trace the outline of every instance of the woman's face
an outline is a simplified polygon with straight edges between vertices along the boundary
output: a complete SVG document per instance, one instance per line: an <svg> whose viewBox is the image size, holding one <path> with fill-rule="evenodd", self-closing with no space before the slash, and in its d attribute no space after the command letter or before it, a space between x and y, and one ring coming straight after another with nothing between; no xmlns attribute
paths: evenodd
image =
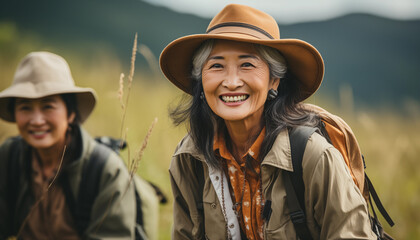
<svg viewBox="0 0 420 240"><path fill-rule="evenodd" d="M270 82L270 74L268 65L259 55L252 44L222 40L215 41L215 43L211 52L202 69L202 81L205 97L208 104L214 113L222 118L226 121L239 121L248 120L255 121L256 124L260 123L268 91L272 88L277 89L279 83L279 79L274 79Z"/></svg>
<svg viewBox="0 0 420 240"><path fill-rule="evenodd" d="M33 99L17 98L15 104L15 118L20 134L28 144L38 150L50 149L56 147L60 148L65 145L66 133L69 123L73 122L75 115L73 112L69 117L68 115L66 105L62 98L58 94L37 99Z"/></svg>

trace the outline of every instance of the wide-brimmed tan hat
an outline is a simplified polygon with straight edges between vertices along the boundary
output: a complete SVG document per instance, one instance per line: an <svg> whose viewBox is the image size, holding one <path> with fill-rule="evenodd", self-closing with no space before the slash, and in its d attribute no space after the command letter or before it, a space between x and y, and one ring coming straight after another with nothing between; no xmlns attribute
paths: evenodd
<svg viewBox="0 0 420 240"><path fill-rule="evenodd" d="M286 60L290 78L294 80L298 81L301 91L300 100L304 100L314 93L319 87L322 81L324 72L324 64L320 53L311 45L304 41L296 39L280 39L280 34L277 22L269 15L263 12L248 6L233 4L228 5L212 19L205 34L200 34L190 35L176 39L167 46L162 52L160 58L160 65L163 72L170 81L179 88L188 94L192 93L191 83L192 57L195 51L205 40L212 39L220 39L237 41L265 45L276 49L280 51Z"/></svg>
<svg viewBox="0 0 420 240"><path fill-rule="evenodd" d="M22 98L35 99L58 94L75 93L77 101L77 107L81 122L85 121L92 111L96 102L96 95L94 90L90 88L83 88L75 86L68 64L63 58L55 54L48 52L33 52L24 57L18 66L11 86L0 93L0 118L10 122L14 122L14 116L7 109L10 98Z"/></svg>

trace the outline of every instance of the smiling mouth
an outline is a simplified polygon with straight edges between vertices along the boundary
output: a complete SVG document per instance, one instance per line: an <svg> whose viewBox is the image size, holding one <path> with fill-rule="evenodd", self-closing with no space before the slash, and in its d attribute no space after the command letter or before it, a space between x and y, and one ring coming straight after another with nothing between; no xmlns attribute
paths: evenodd
<svg viewBox="0 0 420 240"><path fill-rule="evenodd" d="M250 96L245 94L243 95L229 96L225 95L221 96L220 97L221 100L226 103L239 102L245 101L245 100Z"/></svg>
<svg viewBox="0 0 420 240"><path fill-rule="evenodd" d="M47 133L49 131L30 131L31 134L35 136L41 136Z"/></svg>

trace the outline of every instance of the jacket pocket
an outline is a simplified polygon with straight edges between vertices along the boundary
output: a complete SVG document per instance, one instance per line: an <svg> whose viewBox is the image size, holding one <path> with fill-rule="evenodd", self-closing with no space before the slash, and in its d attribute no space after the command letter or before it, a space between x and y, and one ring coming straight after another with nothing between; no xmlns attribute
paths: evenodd
<svg viewBox="0 0 420 240"><path fill-rule="evenodd" d="M266 229L265 234L265 239L268 240L285 240L283 239L292 240L296 240L296 234L293 225L291 221L287 221L283 223L285 224L273 229Z"/></svg>
<svg viewBox="0 0 420 240"><path fill-rule="evenodd" d="M273 196L273 204L271 205L272 209L272 213L270 218L266 224L265 233L265 239L270 240L284 239L291 240L297 239L295 230L292 222L289 215L289 211L285 203L285 195L281 190L279 194Z"/></svg>
<svg viewBox="0 0 420 240"><path fill-rule="evenodd" d="M208 199L203 199L203 204L204 220L206 239L223 239L226 233L226 225L225 220L223 216L222 210L218 200L214 199L215 198L212 198Z"/></svg>

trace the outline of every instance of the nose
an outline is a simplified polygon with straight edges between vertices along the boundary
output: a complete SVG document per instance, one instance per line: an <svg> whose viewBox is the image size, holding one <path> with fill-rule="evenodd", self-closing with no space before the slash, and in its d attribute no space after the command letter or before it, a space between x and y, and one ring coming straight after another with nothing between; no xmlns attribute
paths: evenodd
<svg viewBox="0 0 420 240"><path fill-rule="evenodd" d="M236 68L233 68L229 69L227 74L225 77L224 81L222 82L222 86L227 88L230 90L234 90L242 86L243 86L244 83L238 73L238 72Z"/></svg>
<svg viewBox="0 0 420 240"><path fill-rule="evenodd" d="M37 125L41 125L45 123L45 118L43 112L38 109L34 109L31 115L30 124L37 126Z"/></svg>

